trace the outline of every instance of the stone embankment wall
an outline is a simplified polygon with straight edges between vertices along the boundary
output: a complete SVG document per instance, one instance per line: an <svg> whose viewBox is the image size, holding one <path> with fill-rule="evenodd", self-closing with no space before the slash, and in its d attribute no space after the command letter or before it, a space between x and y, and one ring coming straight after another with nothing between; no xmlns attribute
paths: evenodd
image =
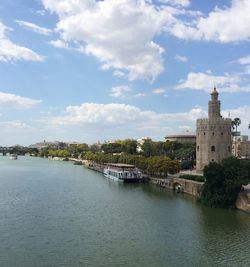
<svg viewBox="0 0 250 267"><path fill-rule="evenodd" d="M244 187L244 191L240 192L236 201L236 208L246 212L250 213L250 183L249 185Z"/></svg>
<svg viewBox="0 0 250 267"><path fill-rule="evenodd" d="M181 192L189 194L196 197L200 196L202 190L203 182L197 182L192 180L182 179L177 177L171 176L169 176L169 177L165 179L155 178L150 177L150 183L155 184L168 189L175 190L176 186L180 186Z"/></svg>

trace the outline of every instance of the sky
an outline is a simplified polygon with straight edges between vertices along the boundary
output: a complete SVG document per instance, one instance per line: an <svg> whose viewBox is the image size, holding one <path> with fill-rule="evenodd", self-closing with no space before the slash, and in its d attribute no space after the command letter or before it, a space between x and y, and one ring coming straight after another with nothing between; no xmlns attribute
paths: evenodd
<svg viewBox="0 0 250 267"><path fill-rule="evenodd" d="M207 117L207 106L213 86L217 87L224 117L239 117L242 122L239 128L242 134L249 135L250 111L250 0L244 0L101 0L0 0L0 145L29 145L43 140L92 143L118 139L150 137L154 140L163 140L166 135L188 130L195 132L197 118Z"/></svg>

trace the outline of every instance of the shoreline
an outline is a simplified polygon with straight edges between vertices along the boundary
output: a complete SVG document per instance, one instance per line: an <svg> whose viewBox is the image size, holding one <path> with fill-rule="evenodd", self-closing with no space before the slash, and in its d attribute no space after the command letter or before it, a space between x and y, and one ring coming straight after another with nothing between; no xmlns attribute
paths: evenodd
<svg viewBox="0 0 250 267"><path fill-rule="evenodd" d="M184 193L192 196L196 198L200 196L202 190L203 182L198 182L193 180L189 180L181 178L177 175L169 175L166 179L149 176L147 180L142 182L147 182L163 188L169 190L176 190L177 186L179 189L178 193ZM81 165L85 166L89 169L104 174L104 164L100 164L89 160L84 160L72 158L50 157L48 157L48 160L61 161L69 161L74 162L75 165ZM244 186L244 191L240 192L235 203L236 209L245 212L249 214L250 212L250 184L246 185L248 186ZM178 174L181 175L181 172Z"/></svg>

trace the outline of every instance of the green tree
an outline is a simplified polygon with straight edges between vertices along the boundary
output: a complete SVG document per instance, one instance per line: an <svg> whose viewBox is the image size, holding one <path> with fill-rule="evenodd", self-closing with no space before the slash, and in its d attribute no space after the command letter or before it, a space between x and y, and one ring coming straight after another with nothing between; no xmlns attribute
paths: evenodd
<svg viewBox="0 0 250 267"><path fill-rule="evenodd" d="M150 157L148 160L148 164L147 171L148 173L154 176L165 177L167 177L169 172L170 173L173 174L179 171L180 167L178 162L170 159L170 158L162 156L153 156L155 157Z"/></svg>
<svg viewBox="0 0 250 267"><path fill-rule="evenodd" d="M149 157L153 155L152 141L145 141L142 145L141 147L143 152L142 153L144 156Z"/></svg>
<svg viewBox="0 0 250 267"><path fill-rule="evenodd" d="M159 156L164 155L166 154L164 150L164 142L160 141L157 142L153 141L145 141L142 146L142 150L143 150L142 154L147 157L154 156Z"/></svg>
<svg viewBox="0 0 250 267"><path fill-rule="evenodd" d="M125 139L127 140L121 141L121 148L122 152L129 154L136 154L137 142L136 140L129 139Z"/></svg>
<svg viewBox="0 0 250 267"><path fill-rule="evenodd" d="M39 156L42 157L48 157L49 156L48 153L49 150L48 147L44 147L46 148L42 148L40 151Z"/></svg>
<svg viewBox="0 0 250 267"><path fill-rule="evenodd" d="M232 121L232 129L235 130L236 134L237 132L237 130L239 126L241 123L241 122L240 118L234 118Z"/></svg>
<svg viewBox="0 0 250 267"><path fill-rule="evenodd" d="M220 163L216 163L212 162L204 168L204 172L205 182L201 196L201 202L208 206L215 207L221 207L225 208L234 206L237 196L241 189L243 184L247 184L248 176L247 169L243 166L242 161L234 157L229 158L225 159Z"/></svg>
<svg viewBox="0 0 250 267"><path fill-rule="evenodd" d="M93 153L97 152L100 152L101 148L99 144L94 144L90 145L90 148L89 148L91 152L95 152Z"/></svg>
<svg viewBox="0 0 250 267"><path fill-rule="evenodd" d="M242 168L244 168L245 172L246 170L246 174L247 178L249 184L250 182L250 160L241 160Z"/></svg>
<svg viewBox="0 0 250 267"><path fill-rule="evenodd" d="M163 149L165 153L164 154L172 159L178 159L179 155L178 157L178 151L182 149L185 146L181 143L177 142L170 142L168 141L163 144Z"/></svg>
<svg viewBox="0 0 250 267"><path fill-rule="evenodd" d="M115 142L111 142L113 143L106 143L101 146L101 150L105 152L103 153L121 153L122 151L122 147L121 143Z"/></svg>
<svg viewBox="0 0 250 267"><path fill-rule="evenodd" d="M234 148L235 154L233 155L237 156L236 142L237 130L239 126L241 123L241 122L240 118L234 118L232 121L232 125L233 135L235 138L235 150Z"/></svg>

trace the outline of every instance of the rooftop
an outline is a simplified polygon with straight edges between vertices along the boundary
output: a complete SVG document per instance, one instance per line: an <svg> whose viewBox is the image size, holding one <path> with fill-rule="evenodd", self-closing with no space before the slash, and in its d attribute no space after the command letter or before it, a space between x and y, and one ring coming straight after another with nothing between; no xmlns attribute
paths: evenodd
<svg viewBox="0 0 250 267"><path fill-rule="evenodd" d="M116 163L107 163L104 165L106 165L119 168L134 168L135 166L130 164Z"/></svg>
<svg viewBox="0 0 250 267"><path fill-rule="evenodd" d="M178 132L174 134L168 135L164 138L169 138L173 137L171 138L178 137L196 137L196 134L193 132L188 131L184 131L182 132Z"/></svg>

